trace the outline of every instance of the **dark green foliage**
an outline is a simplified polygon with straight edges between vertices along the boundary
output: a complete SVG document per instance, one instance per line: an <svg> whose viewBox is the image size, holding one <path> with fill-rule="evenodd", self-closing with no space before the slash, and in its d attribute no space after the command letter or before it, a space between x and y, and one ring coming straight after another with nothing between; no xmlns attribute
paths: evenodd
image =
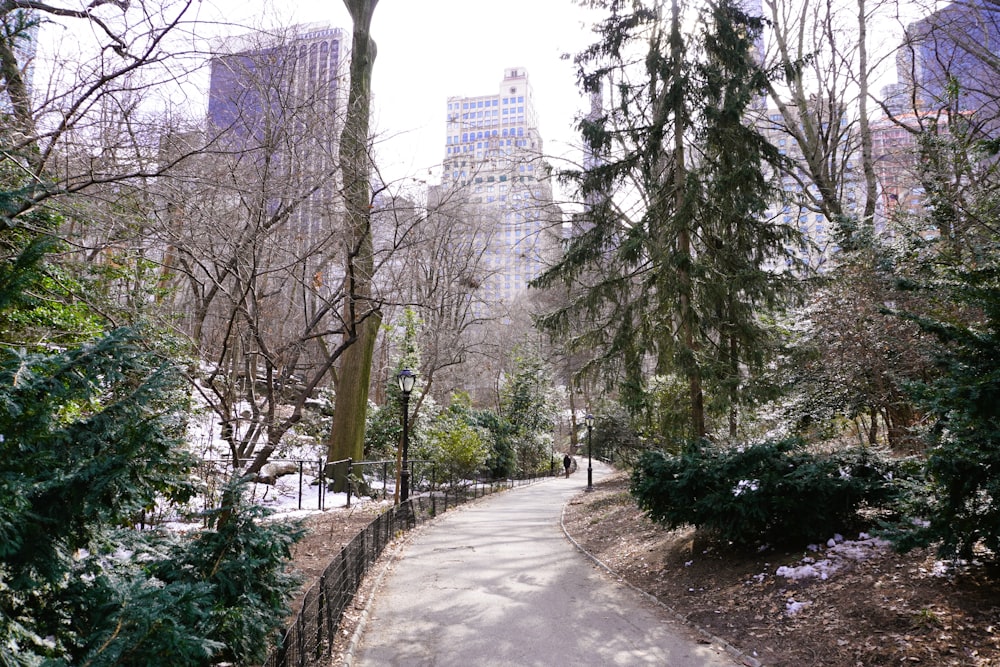
<svg viewBox="0 0 1000 667"><path fill-rule="evenodd" d="M592 158L586 170L563 173L563 179L575 185L586 210L562 260L535 280L535 287L566 287L570 296L566 304L538 319L539 327L566 339L571 350L585 352L590 359L580 373L602 377L634 415L649 407L649 374L685 378L686 439L718 430L718 425L706 424L706 396L713 402L714 414L726 415L730 435L737 431L739 410L761 398L760 376L779 347L772 316L786 305L796 281L772 268L786 264L787 247L796 245L797 232L763 216L776 191L767 175L775 173L782 157L756 127L757 107L770 76L757 63L756 46L763 22L744 13L735 2L715 3L690 27L685 3L642 2L599 2L609 15L597 28L600 41L577 57L585 91L603 90L608 102L580 124Z"/></svg>
<svg viewBox="0 0 1000 667"><path fill-rule="evenodd" d="M885 459L864 448L820 455L805 451L803 443L796 439L725 449L707 443L693 444L678 456L649 451L641 457L632 475L631 490L640 505L653 520L670 528L691 525L706 531L721 540L742 547L752 547L762 544L801 544L859 525L858 510L864 506L885 507L890 506L896 494L895 467Z"/></svg>
<svg viewBox="0 0 1000 667"><path fill-rule="evenodd" d="M209 528L181 536L137 528L152 506L187 501L195 491L191 481L192 459L182 450L184 385L174 366L143 347L147 339L138 331L119 330L82 345L56 351L31 352L18 348L0 348L0 664L105 665L208 665L223 659L245 664L262 660L270 638L284 621L290 580L283 570L296 529L278 523L262 526L255 511L244 506L236 489L225 495L232 502ZM26 281L10 271L0 287L14 292L0 295L0 303L15 307L23 303L17 291ZM25 276L36 270L37 257L14 268Z"/></svg>
<svg viewBox="0 0 1000 667"><path fill-rule="evenodd" d="M474 425L484 429L490 433L492 444L491 450L486 462L486 466L492 477L499 479L512 476L516 473L517 468L516 445L516 429L514 425L502 416L490 410L481 410L474 412L470 419Z"/></svg>
<svg viewBox="0 0 1000 667"><path fill-rule="evenodd" d="M926 331L936 336L943 343L937 358L937 379L913 387L915 398L933 421L926 465L929 493L913 497L916 516L928 521L905 531L899 538L901 546L909 547L939 542L942 554L970 558L976 545L986 546L996 559L1000 553L1000 394L1000 267L988 266L976 271L964 271L945 289L954 303L980 313L976 324L969 324L957 318L947 321L918 318L917 323Z"/></svg>
<svg viewBox="0 0 1000 667"><path fill-rule="evenodd" d="M5 513L2 532L12 531L11 539L0 541L0 554L15 583L39 570L47 578L46 568L58 562L60 553L86 547L105 527L132 524L159 495L182 502L194 492L184 477L192 462L176 447L180 424L167 411L176 402L180 379L171 368L157 365L157 360L138 347L138 334L121 330L85 346L54 354L0 353L0 433L3 437L0 497L14 497L15 512Z"/></svg>

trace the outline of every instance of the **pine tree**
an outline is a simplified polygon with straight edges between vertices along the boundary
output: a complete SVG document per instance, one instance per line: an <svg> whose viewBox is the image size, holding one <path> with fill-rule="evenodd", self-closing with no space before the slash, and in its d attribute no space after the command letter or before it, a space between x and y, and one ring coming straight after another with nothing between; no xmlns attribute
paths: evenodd
<svg viewBox="0 0 1000 667"><path fill-rule="evenodd" d="M800 284L789 272L775 270L773 263L783 262L789 246L798 244L797 232L766 217L768 206L779 194L770 177L783 159L779 152L755 127L761 111L759 102L768 82L767 73L761 69L756 45L764 27L761 19L747 15L736 1L719 0L703 12L705 57L698 70L704 97L698 145L700 149L697 177L703 189L700 211L702 230L701 264L704 277L696 300L702 305L702 327L713 341L705 347L706 380L715 390L716 404L728 413L729 437L737 437L739 406L753 399L752 378L759 375L778 346L774 328L761 316L781 309Z"/></svg>
<svg viewBox="0 0 1000 667"><path fill-rule="evenodd" d="M566 335L575 330L569 345L600 350L593 367L615 382L625 404L641 412L648 402L648 374L686 377L691 438L707 435L705 391L730 408L730 431L735 429L735 408L747 396L747 373L762 367L771 339L762 323L768 310L779 308L792 281L773 272L773 265L782 265L790 232L762 219L772 190L766 175L773 172L779 156L754 127L751 112L768 78L755 61L754 46L762 25L728 2L716 3L702 19L695 37L686 37L681 28L684 10L675 0L664 18L664 4L604 2L610 16L600 25L601 40L578 57L584 89L595 93L607 86L613 99L602 115L585 118L580 128L596 163L584 171L564 173L586 204L581 226L586 230L570 242L563 260L535 282L544 288L563 282L578 296L564 307L540 319L541 327ZM644 45L640 58L634 52L640 40Z"/></svg>

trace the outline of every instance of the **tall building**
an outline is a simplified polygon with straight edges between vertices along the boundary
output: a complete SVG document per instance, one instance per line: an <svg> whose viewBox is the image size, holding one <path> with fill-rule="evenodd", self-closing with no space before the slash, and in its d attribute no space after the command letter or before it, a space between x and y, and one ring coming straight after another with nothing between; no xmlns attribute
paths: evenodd
<svg viewBox="0 0 1000 667"><path fill-rule="evenodd" d="M486 270L481 286L481 301L489 303L510 303L524 293L530 281L550 263L557 248L561 224L561 212L553 203L549 169L543 158L543 142L540 136L532 88L525 68L512 67L505 70L497 92L483 95L448 97L447 103L445 152L441 185L431 196L432 202L449 197L458 199L491 227L490 242L484 257Z"/></svg>
<svg viewBox="0 0 1000 667"><path fill-rule="evenodd" d="M310 24L292 27L286 35L276 36L255 34L231 39L212 59L208 111L209 131L221 153L242 160L239 176L249 182L267 182L267 198L273 211L290 206L298 231L306 239L328 229L332 212L339 207L338 188L339 173L338 146L346 102L346 41L342 30L325 25Z"/></svg>
<svg viewBox="0 0 1000 667"><path fill-rule="evenodd" d="M212 57L208 115L211 124L217 129L232 133L248 142L251 137L261 140L275 121L292 114L296 105L307 104L320 107L319 112L337 112L340 97L344 94L342 80L346 49L343 30L324 25L310 24L293 27L288 34L279 37L254 35L241 36L231 40Z"/></svg>
<svg viewBox="0 0 1000 667"><path fill-rule="evenodd" d="M921 162L918 152L918 137L923 132L933 132L945 137L949 131L947 121L959 117L965 118L972 133L984 137L995 135L1000 119L1000 63L997 58L1000 47L1000 7L989 0L969 0L950 4L909 25L896 57L897 82L883 88L882 94L887 114L872 122L873 154L880 191L880 212L885 221L900 214L913 216L921 213L924 205L924 191L921 180ZM934 234L930 229L923 235Z"/></svg>
<svg viewBox="0 0 1000 667"><path fill-rule="evenodd" d="M897 53L896 65L898 83L885 87L883 94L890 108L897 113L918 113L950 106L964 112L988 113L995 122L1000 112L996 105L997 92L1000 88L1000 66L997 61L997 54L1000 50L1000 7L990 0L964 0L952 3L909 25L902 45Z"/></svg>

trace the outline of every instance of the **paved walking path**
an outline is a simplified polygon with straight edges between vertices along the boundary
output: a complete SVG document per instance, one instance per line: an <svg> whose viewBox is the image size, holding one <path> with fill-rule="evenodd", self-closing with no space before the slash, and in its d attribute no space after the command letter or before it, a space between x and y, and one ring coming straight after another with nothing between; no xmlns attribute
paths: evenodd
<svg viewBox="0 0 1000 667"><path fill-rule="evenodd" d="M414 533L374 597L374 605L352 664L371 667L432 666L438 667L651 665L675 667L731 667L736 664L721 647L699 643L695 632L633 590L611 579L565 537L559 524L563 505L586 486L586 462L583 458L580 470L568 479L560 477L509 491L447 513ZM594 462L595 481L609 470Z"/></svg>

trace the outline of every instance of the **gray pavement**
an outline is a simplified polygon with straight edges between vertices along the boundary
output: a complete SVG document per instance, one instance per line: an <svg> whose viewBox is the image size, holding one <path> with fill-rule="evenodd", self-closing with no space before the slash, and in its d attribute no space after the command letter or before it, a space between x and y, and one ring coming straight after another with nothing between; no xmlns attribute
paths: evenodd
<svg viewBox="0 0 1000 667"><path fill-rule="evenodd" d="M695 632L636 591L612 579L564 536L560 523L562 506L587 485L586 458L579 471L567 479L560 477L509 491L447 513L413 533L376 593L364 633L352 661L355 666L460 666L651 665L675 667L731 667L737 664L720 646L700 643ZM595 481L607 473L607 468L594 462Z"/></svg>

